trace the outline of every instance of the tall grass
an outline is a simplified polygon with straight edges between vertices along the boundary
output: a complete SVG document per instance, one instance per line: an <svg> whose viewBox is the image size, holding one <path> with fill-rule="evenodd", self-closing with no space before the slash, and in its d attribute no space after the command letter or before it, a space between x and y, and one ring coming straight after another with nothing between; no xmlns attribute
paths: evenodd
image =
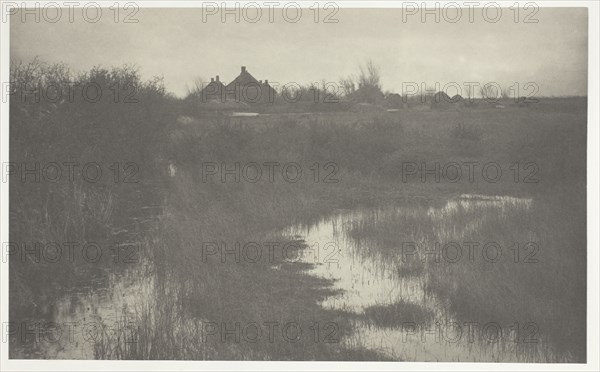
<svg viewBox="0 0 600 372"><path fill-rule="evenodd" d="M437 209L433 215L430 208L417 207L362 221L349 226L349 235L360 243L360 247L384 256L385 261L396 263L400 274L426 277L427 289L450 306L448 310L461 321L468 322L508 324L534 322L537 327L534 337L559 352L549 358L558 360L585 361L586 280L585 197L578 193L570 194L563 189L554 189L549 193L534 200L530 208L523 205L506 205L498 204L465 206L459 202L448 208ZM453 249L449 258L444 258L440 248L449 243L459 244L462 248L462 256L456 260ZM490 242L498 244L503 252L496 260L496 249L484 257L481 247ZM403 257L401 249L403 243L417 244L417 254ZM471 258L466 247L467 242L479 243ZM436 252L437 259L424 252ZM514 252L517 243L519 254ZM525 245L530 242L536 245Z"/></svg>
<svg viewBox="0 0 600 372"><path fill-rule="evenodd" d="M108 253L117 244L136 241L142 229L144 207L160 205L161 167L157 158L167 123L176 119L174 111L170 109L170 99L159 81L142 82L136 70L130 67L108 69L96 68L85 74L72 74L65 65L49 65L37 59L28 64L13 64L11 69L10 124L10 159L20 170L10 177L10 241L19 245L21 249L10 257L10 278L11 320L16 321L40 315L43 307L36 304L46 303L77 281L88 280L114 263ZM25 246L56 244L62 245L73 241L80 247L92 243L102 247L103 253L101 261L91 263L82 259L80 250L78 260L65 260L65 255L56 263L36 259L35 254L22 259ZM81 171L83 164L97 163L104 174L97 180L91 181L84 178ZM62 176L54 180L54 172L47 178L39 171L49 164L57 164L62 170ZM135 164L137 171L132 183L123 182L123 167L129 163ZM37 168L38 178L32 175L22 178L23 170ZM118 163L121 178L116 178L109 167ZM71 176L64 164L68 162L77 167ZM82 89L87 86L96 87L86 96ZM131 92L135 92L131 102L124 100Z"/></svg>
<svg viewBox="0 0 600 372"><path fill-rule="evenodd" d="M151 283L134 311L126 313L134 322L139 342L127 346L123 339L105 338L95 346L96 358L157 359L373 359L382 357L361 348L359 341L352 350L338 343L309 342L249 343L198 342L202 322L298 322L306 329L313 322L337 322L340 337L349 336L353 328L344 314L323 310L317 301L331 294L331 283L304 274L305 265L282 262L203 263L200 243L208 241L288 241L279 231L290 224L309 221L338 209L365 205L383 205L418 196L434 199L467 192L520 194L536 197L536 218L515 215L514 220L490 221L485 233L498 233L498 223L510 238L522 238L528 229L538 231L556 261L534 271L497 267L492 275L484 267L474 271L453 267L429 273L439 293L456 299L455 303L479 314L498 308L500 301L508 301L521 315L553 320L569 309L564 301L552 301L552 296L561 291L578 313L570 324L574 335L582 335L574 321L581 316L585 249L582 194L585 183L585 150L576 146L585 142L585 112L566 110L549 114L541 108L505 110L500 113L475 110L444 112L404 111L400 114L380 112L329 112L316 115L274 115L239 121L207 112L171 97L158 80L143 82L134 68L97 69L75 76L63 65L52 66L36 61L28 65L13 65L11 80L16 82L10 104L11 161L19 163L75 162L134 163L139 165L138 183L88 182L80 179L55 182L21 182L13 177L10 184L10 240L17 242L96 242L110 246L123 243L138 243L150 268ZM44 308L51 308L53 298L106 271L126 270L112 262L60 264L36 263L10 257L10 321L51 316ZM542 181L536 185L511 182L509 176L496 184L402 182L402 162L467 161L496 161L505 165L515 162L537 161ZM297 162L306 174L298 183L279 182L221 182L218 176L205 181L201 175L202 163ZM106 93L95 103L77 96L72 100L53 102L42 97L40 103L20 98L25 86L46 89L54 83L67 92L73 80L81 85L95 83ZM316 162L321 167L335 162L337 183L315 182L309 170ZM482 286L476 291L446 288L441 280L446 275L458 281L480 279ZM398 226L373 225L372 235L384 242L397 239ZM432 236L437 232L420 217L399 222L412 224L415 235ZM519 290L519 296L491 295L480 301L487 290ZM134 92L135 102L115 101L114 88L122 99ZM183 114L197 116L185 125L177 119ZM553 310L547 315L529 312L546 307ZM573 213L571 221L562 221L558 213ZM503 287L490 279L510 277ZM170 164L177 170L172 177L168 171ZM578 196L573 203L563 195ZM459 121L466 129L456 130Z"/></svg>

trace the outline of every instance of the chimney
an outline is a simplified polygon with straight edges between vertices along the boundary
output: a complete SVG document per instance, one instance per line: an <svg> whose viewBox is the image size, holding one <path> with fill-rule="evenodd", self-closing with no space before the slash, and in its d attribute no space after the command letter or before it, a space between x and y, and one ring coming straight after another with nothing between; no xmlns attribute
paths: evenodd
<svg viewBox="0 0 600 372"><path fill-rule="evenodd" d="M246 72L246 66L241 66L241 71L242 73Z"/></svg>
<svg viewBox="0 0 600 372"><path fill-rule="evenodd" d="M265 84L268 84L268 80L265 80Z"/></svg>
<svg viewBox="0 0 600 372"><path fill-rule="evenodd" d="M259 80L259 83L262 84L264 82L261 80Z"/></svg>
<svg viewBox="0 0 600 372"><path fill-rule="evenodd" d="M214 78L211 78L211 82L214 82Z"/></svg>
<svg viewBox="0 0 600 372"><path fill-rule="evenodd" d="M216 81L219 82L220 81L219 76L220 75L216 75Z"/></svg>

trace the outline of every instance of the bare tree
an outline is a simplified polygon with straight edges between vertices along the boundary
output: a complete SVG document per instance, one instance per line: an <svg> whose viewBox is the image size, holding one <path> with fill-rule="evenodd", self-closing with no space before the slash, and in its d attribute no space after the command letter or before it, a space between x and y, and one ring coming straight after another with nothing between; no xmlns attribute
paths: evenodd
<svg viewBox="0 0 600 372"><path fill-rule="evenodd" d="M187 95L199 95L205 87L205 80L201 77L197 76L199 77L194 78L193 85L190 89L189 85L187 88Z"/></svg>
<svg viewBox="0 0 600 372"><path fill-rule="evenodd" d="M359 88L365 86L375 87L376 88L381 89L380 84L380 78L381 78L379 66L375 65L373 61L369 59L364 66L359 66L360 73L358 83Z"/></svg>
<svg viewBox="0 0 600 372"><path fill-rule="evenodd" d="M355 79L353 75L351 75L345 78L340 78L339 83L344 95L348 96L355 92L356 88Z"/></svg>
<svg viewBox="0 0 600 372"><path fill-rule="evenodd" d="M381 90L381 86L380 82L381 78L380 69L373 61L369 60L363 65L359 65L359 74L357 77L353 75L340 79L339 83L345 96L358 102L375 103L382 100L385 97Z"/></svg>

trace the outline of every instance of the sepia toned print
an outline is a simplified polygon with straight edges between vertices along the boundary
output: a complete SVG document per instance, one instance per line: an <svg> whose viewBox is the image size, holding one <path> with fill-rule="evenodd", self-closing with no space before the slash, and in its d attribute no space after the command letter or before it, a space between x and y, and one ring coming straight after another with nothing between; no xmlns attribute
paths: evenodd
<svg viewBox="0 0 600 372"><path fill-rule="evenodd" d="M11 359L48 359L466 362L503 363L585 363L587 359L587 238L588 8L527 6L407 3L371 8L348 8L335 3L190 3L190 7L152 8L135 4L58 3L23 6L16 3L3 7L3 21L10 21L10 81L2 84L3 101L9 103L9 158L2 161L2 180L9 188L9 236L2 244L2 257L9 265L8 319L3 318L3 336Z"/></svg>

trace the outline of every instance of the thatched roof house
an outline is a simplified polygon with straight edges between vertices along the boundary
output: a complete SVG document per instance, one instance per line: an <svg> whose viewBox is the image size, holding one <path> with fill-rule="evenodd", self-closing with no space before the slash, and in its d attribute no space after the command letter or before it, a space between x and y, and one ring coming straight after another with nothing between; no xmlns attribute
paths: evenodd
<svg viewBox="0 0 600 372"><path fill-rule="evenodd" d="M211 78L211 82L203 89L201 93L201 97L203 102L216 101L225 101L225 91L226 87L220 80L219 75L217 75L216 78Z"/></svg>
<svg viewBox="0 0 600 372"><path fill-rule="evenodd" d="M264 81L255 79L247 70L246 67L242 65L240 75L237 77L225 87L226 97L228 100L232 100L249 103L258 103L273 102L276 94L275 90L269 85L268 80Z"/></svg>

